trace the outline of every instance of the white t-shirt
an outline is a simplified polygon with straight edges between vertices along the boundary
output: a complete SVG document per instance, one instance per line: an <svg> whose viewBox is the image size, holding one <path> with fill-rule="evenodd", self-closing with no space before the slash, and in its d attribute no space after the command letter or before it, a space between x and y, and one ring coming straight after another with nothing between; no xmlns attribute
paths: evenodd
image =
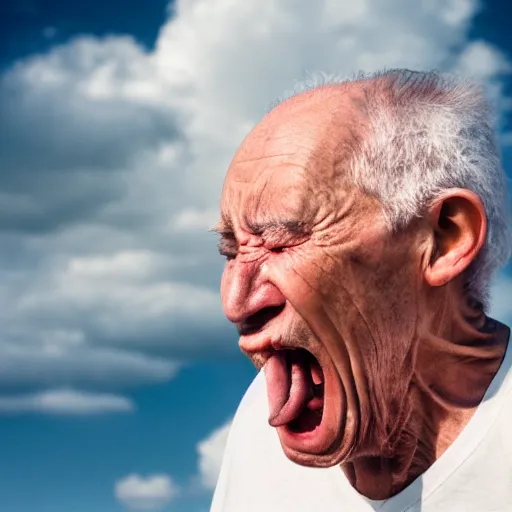
<svg viewBox="0 0 512 512"><path fill-rule="evenodd" d="M283 453L275 430L267 424L268 410L265 379L262 372L256 377L244 397L235 416L228 439L222 467L210 512L365 512L377 510L381 512L512 512L512 349L509 344L505 357L482 402L462 432L442 456L422 475L396 496L384 501L372 501L359 494L350 484L339 466L323 469L302 467L288 460Z"/></svg>

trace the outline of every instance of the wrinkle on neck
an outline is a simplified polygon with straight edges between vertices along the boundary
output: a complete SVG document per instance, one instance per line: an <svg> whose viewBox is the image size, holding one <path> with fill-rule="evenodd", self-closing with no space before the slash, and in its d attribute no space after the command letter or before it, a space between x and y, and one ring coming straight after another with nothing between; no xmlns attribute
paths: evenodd
<svg viewBox="0 0 512 512"><path fill-rule="evenodd" d="M479 304L465 297L455 296L452 290L446 290L441 301L436 297L437 306L429 324L436 327L419 334L413 345L406 363L410 365L410 379L401 403L391 405L395 410L385 428L388 434L383 436L382 428L375 428L375 432L382 431L370 443L363 456L343 464L342 468L354 487L362 494L371 499L386 499L400 492L422 474L446 451L470 420L482 400L504 357L510 332L507 327L486 316Z"/></svg>

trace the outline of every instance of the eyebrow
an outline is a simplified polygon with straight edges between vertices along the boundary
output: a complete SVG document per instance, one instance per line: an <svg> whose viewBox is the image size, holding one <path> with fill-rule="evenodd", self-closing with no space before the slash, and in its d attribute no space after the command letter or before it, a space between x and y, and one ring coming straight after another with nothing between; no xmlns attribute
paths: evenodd
<svg viewBox="0 0 512 512"><path fill-rule="evenodd" d="M244 219L245 223L250 231L256 235L260 235L267 231L285 231L293 235L299 236L308 234L308 230L307 230L304 222L290 219L278 220L271 220L259 222ZM229 237L234 236L234 230L232 224L223 220L222 220L209 230L222 236Z"/></svg>
<svg viewBox="0 0 512 512"><path fill-rule="evenodd" d="M229 236L234 235L234 231L232 226L231 223L221 220L208 230L214 232L222 236Z"/></svg>
<svg viewBox="0 0 512 512"><path fill-rule="evenodd" d="M245 218L245 221L249 229L255 234L259 235L267 231L278 231L282 230L294 235L303 235L307 233L304 223L300 221L288 219L278 220L272 220L260 222L255 222Z"/></svg>

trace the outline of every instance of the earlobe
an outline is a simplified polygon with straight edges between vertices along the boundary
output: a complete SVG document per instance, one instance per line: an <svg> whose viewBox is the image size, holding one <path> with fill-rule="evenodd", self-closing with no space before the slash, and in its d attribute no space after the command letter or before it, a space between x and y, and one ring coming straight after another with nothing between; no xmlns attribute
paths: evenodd
<svg viewBox="0 0 512 512"><path fill-rule="evenodd" d="M441 286L447 283L465 271L474 260L482 247L486 238L487 224L484 206L479 196L469 190L461 189L451 189L434 201L429 209L429 222L432 235L431 257L424 274L427 282L430 286Z"/></svg>

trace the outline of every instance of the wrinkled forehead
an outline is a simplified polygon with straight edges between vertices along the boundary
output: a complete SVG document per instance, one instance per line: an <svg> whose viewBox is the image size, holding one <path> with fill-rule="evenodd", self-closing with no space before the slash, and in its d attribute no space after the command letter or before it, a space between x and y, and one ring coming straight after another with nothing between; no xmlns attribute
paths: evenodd
<svg viewBox="0 0 512 512"><path fill-rule="evenodd" d="M326 93L321 98L312 97L281 105L267 116L251 133L241 145L229 167L223 189L221 208L223 218L241 215L260 216L271 215L277 208L280 215L287 215L297 220L301 217L314 215L319 206L320 199L324 201L333 189L344 160L350 157L346 150L354 136L355 115L353 105L338 93L337 97Z"/></svg>
<svg viewBox="0 0 512 512"><path fill-rule="evenodd" d="M316 187L311 181L312 174L306 170L310 164L295 153L288 153L253 160L239 162L230 168L224 187L221 204L221 210L223 219L232 225L240 225L245 229L252 224L272 220L276 217L305 222L307 216L313 215L314 205L312 193Z"/></svg>

